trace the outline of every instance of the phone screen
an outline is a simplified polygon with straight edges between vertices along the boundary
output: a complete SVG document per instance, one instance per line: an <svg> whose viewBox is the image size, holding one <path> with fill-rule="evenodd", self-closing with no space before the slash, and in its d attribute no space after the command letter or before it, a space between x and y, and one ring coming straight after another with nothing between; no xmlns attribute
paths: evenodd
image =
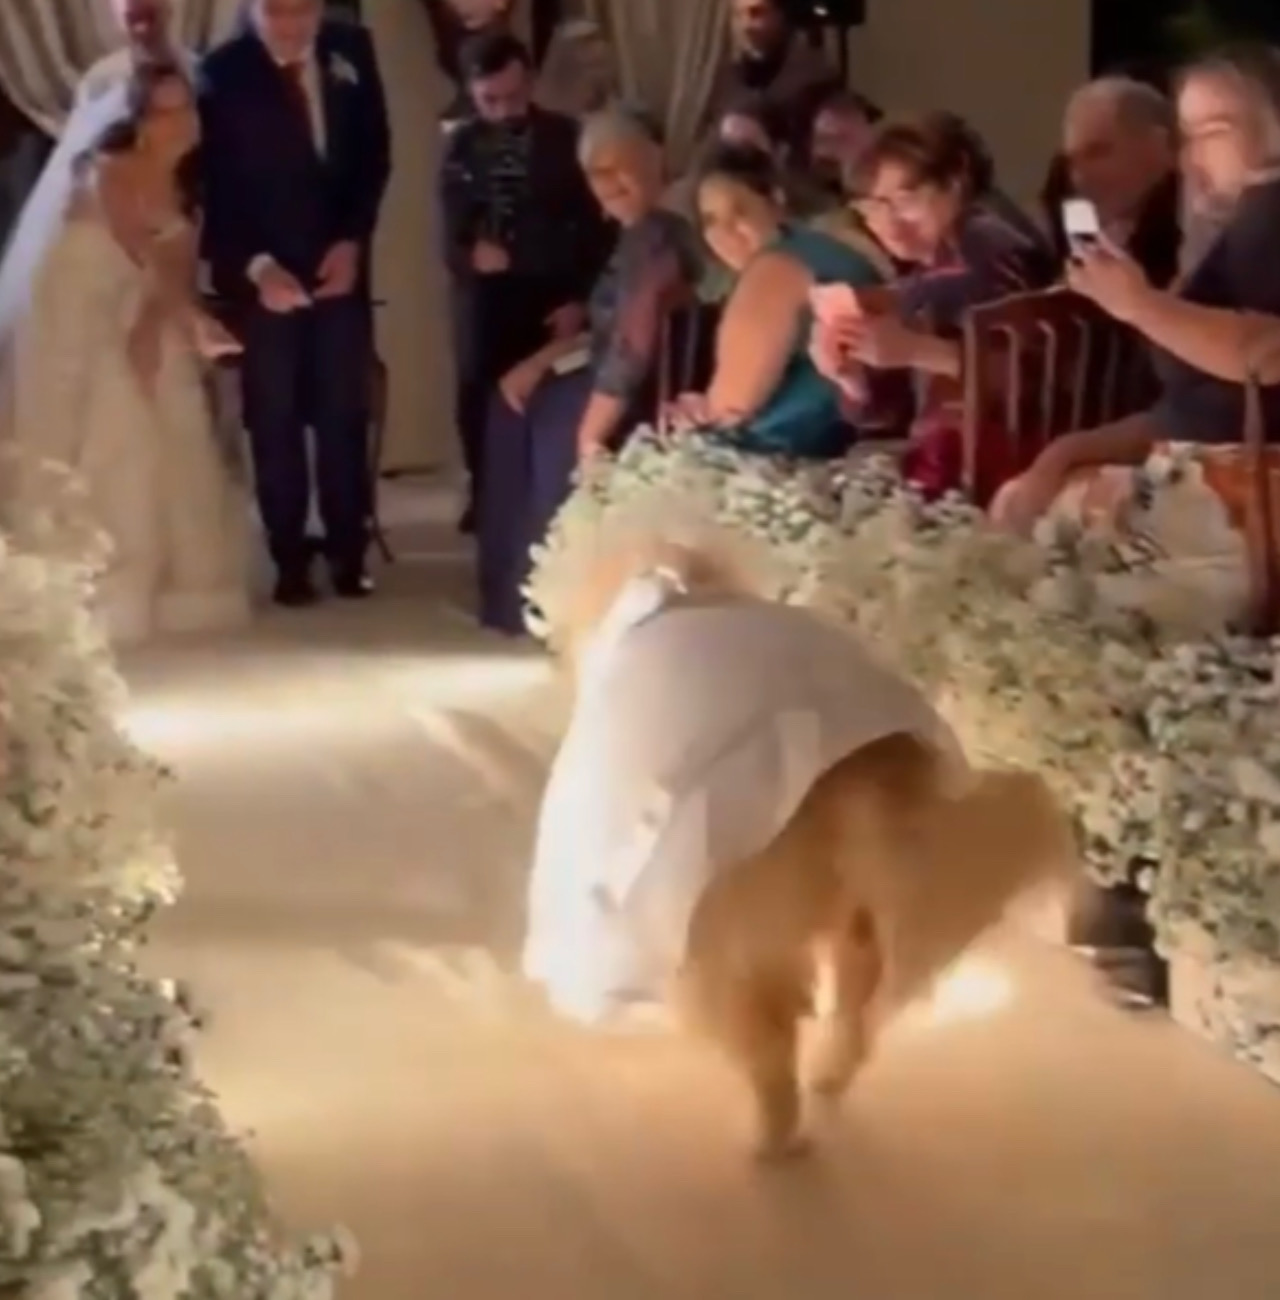
<svg viewBox="0 0 1280 1300"><path fill-rule="evenodd" d="M1064 202L1062 206L1063 227L1070 243L1087 245L1096 243L1101 235L1101 225L1098 211L1092 202L1082 199L1071 199Z"/></svg>
<svg viewBox="0 0 1280 1300"><path fill-rule="evenodd" d="M819 320L830 321L845 317L859 317L862 313L857 293L850 286L839 283L816 285L809 292L810 308Z"/></svg>

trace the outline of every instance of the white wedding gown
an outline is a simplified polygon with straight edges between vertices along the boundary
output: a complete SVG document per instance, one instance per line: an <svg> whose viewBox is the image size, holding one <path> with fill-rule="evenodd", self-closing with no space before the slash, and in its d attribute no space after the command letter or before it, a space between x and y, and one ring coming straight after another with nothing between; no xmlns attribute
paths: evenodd
<svg viewBox="0 0 1280 1300"><path fill-rule="evenodd" d="M112 554L99 586L99 612L116 643L133 643L166 633L228 628L245 623L250 614L249 539L250 512L246 493L218 442L198 358L176 324L165 324L158 372L148 388L127 355L128 336L148 290L145 273L115 240L103 220L91 213L67 216L45 252L31 283L29 299L15 321L11 337L9 410L12 440L27 463L52 460L73 468L84 483L95 521L111 540ZM189 236L190 230L174 228L169 237Z"/></svg>

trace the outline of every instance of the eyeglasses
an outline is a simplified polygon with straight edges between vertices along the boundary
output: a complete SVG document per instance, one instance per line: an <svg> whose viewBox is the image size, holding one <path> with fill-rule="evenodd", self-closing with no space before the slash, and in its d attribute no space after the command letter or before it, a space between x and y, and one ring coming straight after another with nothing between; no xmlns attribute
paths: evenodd
<svg viewBox="0 0 1280 1300"><path fill-rule="evenodd" d="M855 199L853 207L864 219L870 222L892 218L908 221L917 220L927 212L929 204L928 190L921 188L914 188L883 195L868 195Z"/></svg>

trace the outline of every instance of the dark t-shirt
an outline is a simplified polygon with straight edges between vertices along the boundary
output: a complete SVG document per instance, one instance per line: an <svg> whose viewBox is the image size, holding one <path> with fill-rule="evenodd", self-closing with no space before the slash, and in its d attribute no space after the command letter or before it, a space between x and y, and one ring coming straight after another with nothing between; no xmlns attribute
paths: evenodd
<svg viewBox="0 0 1280 1300"><path fill-rule="evenodd" d="M1228 226L1182 285L1179 295L1190 303L1280 317L1280 179L1257 184L1246 192ZM1154 362L1163 393L1152 414L1160 434L1172 440L1209 444L1233 443L1241 439L1244 410L1244 386L1211 376L1162 350L1154 350ZM1270 435L1280 439L1280 385L1263 391L1264 414Z"/></svg>

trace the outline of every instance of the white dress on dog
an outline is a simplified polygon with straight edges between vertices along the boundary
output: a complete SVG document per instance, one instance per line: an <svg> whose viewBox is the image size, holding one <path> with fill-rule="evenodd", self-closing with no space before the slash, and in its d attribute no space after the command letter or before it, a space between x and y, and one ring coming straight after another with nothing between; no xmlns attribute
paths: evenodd
<svg viewBox="0 0 1280 1300"><path fill-rule="evenodd" d="M574 712L543 797L531 884L524 972L543 987L558 1012L591 1024L659 1002L684 959L689 927L697 902L716 873L763 850L788 823L817 779L844 757L889 734L912 734L960 758L956 740L922 695L881 665L852 637L801 609L751 600L701 604L682 595L678 580L658 572L633 580L619 595L584 656Z"/></svg>

